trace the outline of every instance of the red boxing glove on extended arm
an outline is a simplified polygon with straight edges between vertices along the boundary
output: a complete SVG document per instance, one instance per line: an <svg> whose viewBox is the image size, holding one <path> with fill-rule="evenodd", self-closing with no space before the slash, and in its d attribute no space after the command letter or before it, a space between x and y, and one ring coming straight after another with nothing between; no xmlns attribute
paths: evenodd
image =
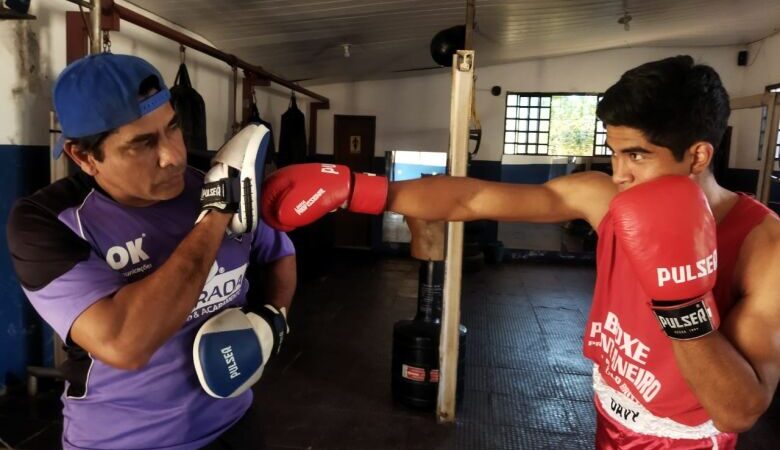
<svg viewBox="0 0 780 450"><path fill-rule="evenodd" d="M344 208L352 212L371 214L378 214L384 211L388 189L388 182L386 177L351 172L347 166L330 164L310 163L289 166L272 173L262 185L262 205L263 219L269 226L282 231L290 231L296 228L310 224L337 208Z"/></svg>
<svg viewBox="0 0 780 450"><path fill-rule="evenodd" d="M711 291L715 284L717 265L716 225L705 196L696 183L684 176L665 176L636 186L618 194L609 205L615 228L615 234L625 250L644 290L652 299L651 305L664 331L671 339L694 339L710 333L719 327L719 316Z"/></svg>

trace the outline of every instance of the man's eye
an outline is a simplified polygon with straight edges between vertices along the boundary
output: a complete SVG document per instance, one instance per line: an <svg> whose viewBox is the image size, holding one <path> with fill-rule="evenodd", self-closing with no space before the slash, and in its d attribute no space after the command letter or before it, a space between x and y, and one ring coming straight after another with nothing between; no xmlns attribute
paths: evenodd
<svg viewBox="0 0 780 450"><path fill-rule="evenodd" d="M144 140L146 141L139 142L132 147L133 150L137 152L144 151L151 149L154 147L154 142L150 140Z"/></svg>
<svg viewBox="0 0 780 450"><path fill-rule="evenodd" d="M629 152L629 158L633 161L641 161L644 157L645 156L640 153L631 152L630 154Z"/></svg>

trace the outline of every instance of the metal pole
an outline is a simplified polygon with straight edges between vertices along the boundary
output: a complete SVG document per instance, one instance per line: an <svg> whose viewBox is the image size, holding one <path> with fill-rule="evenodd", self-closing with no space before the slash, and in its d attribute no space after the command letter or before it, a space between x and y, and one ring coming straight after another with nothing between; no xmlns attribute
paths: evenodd
<svg viewBox="0 0 780 450"><path fill-rule="evenodd" d="M439 353L440 357L440 378L437 402L437 418L440 423L454 422L455 418L458 355L459 349L459 338L461 282L464 222L449 222L447 229L446 258L443 301L442 322ZM469 118L474 79L474 50L459 50L453 57L450 123L450 140L448 172L450 176L466 176L469 128Z"/></svg>
<svg viewBox="0 0 780 450"><path fill-rule="evenodd" d="M92 7L90 11L90 54L95 54L100 53L102 49L101 16L101 0L91 0Z"/></svg>
<svg viewBox="0 0 780 450"><path fill-rule="evenodd" d="M764 150L762 167L759 174L760 176L757 189L757 199L767 206L770 198L771 178L775 162L775 150L777 145L778 129L780 125L780 108L778 108L778 96L775 92L766 94L767 117L770 121L767 125L766 137Z"/></svg>
<svg viewBox="0 0 780 450"><path fill-rule="evenodd" d="M475 19L475 0L467 0L466 22L465 27L465 50L469 50L473 49L473 34Z"/></svg>

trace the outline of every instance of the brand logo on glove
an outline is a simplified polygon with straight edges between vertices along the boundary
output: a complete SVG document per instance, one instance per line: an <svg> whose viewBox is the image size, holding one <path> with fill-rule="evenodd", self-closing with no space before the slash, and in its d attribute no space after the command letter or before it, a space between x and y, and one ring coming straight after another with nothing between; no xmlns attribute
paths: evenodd
<svg viewBox="0 0 780 450"><path fill-rule="evenodd" d="M230 379L236 378L241 375L238 369L233 352L231 346L228 346L220 350L224 358L229 371Z"/></svg>
<svg viewBox="0 0 780 450"><path fill-rule="evenodd" d="M220 198L224 197L222 185L214 185L216 186L206 187L202 188L201 198L210 198L214 197L216 198Z"/></svg>
<svg viewBox="0 0 780 450"><path fill-rule="evenodd" d="M683 329L710 322L712 314L708 307L704 306L702 302L696 305L696 309L694 312L684 315L678 317L657 315L661 324L664 328L677 329Z"/></svg>
<svg viewBox="0 0 780 450"><path fill-rule="evenodd" d="M311 206L320 198L325 194L325 190L321 188L311 197L307 200L301 202L295 206L294 211L299 215L301 215L307 211L310 206Z"/></svg>
<svg viewBox="0 0 780 450"><path fill-rule="evenodd" d="M329 174L338 175L339 173L336 169L336 165L332 164L321 164L321 172Z"/></svg>
<svg viewBox="0 0 780 450"><path fill-rule="evenodd" d="M694 273L693 265L689 264L687 265L667 268L663 267L657 268L658 286L661 287L666 283L670 281L680 284L695 280L699 278L703 278L713 273L717 270L717 249L710 255L695 262L696 273Z"/></svg>

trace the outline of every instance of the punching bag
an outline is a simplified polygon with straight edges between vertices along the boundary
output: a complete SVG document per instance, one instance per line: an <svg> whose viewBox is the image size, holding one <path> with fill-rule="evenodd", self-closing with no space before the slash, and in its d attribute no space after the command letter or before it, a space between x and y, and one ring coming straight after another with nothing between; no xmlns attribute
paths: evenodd
<svg viewBox="0 0 780 450"><path fill-rule="evenodd" d="M192 86L186 65L182 63L179 68L174 84L170 91L172 103L179 117L185 145L187 150L196 154L208 151L207 145L206 124L206 113L204 100L201 96Z"/></svg>
<svg viewBox="0 0 780 450"><path fill-rule="evenodd" d="M277 159L277 164L280 168L287 165L306 162L307 156L307 150L305 126L305 118L303 113L297 106L295 95L293 93L288 110L282 115L280 136L279 143L279 153Z"/></svg>
<svg viewBox="0 0 780 450"><path fill-rule="evenodd" d="M440 339L444 273L444 261L421 261L418 284L418 299L417 312L413 320L403 320L396 322L394 326L391 371L391 382L393 398L403 404L414 408L430 410L435 408L437 402L439 375L439 343ZM458 373L456 389L456 403L462 400L465 373L464 360L467 329L460 324L459 335Z"/></svg>
<svg viewBox="0 0 780 450"><path fill-rule="evenodd" d="M430 48L431 55L435 62L441 66L452 67L452 59L457 50L463 50L465 46L465 25L458 25L438 32L431 41Z"/></svg>

